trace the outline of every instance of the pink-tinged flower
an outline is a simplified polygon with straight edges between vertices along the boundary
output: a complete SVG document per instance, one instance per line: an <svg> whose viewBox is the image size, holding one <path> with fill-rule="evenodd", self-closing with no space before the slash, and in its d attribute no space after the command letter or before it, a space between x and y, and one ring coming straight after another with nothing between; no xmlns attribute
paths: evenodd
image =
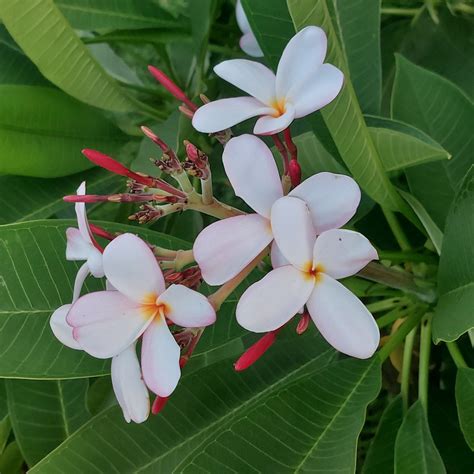
<svg viewBox="0 0 474 474"><path fill-rule="evenodd" d="M283 197L283 190L275 161L270 150L261 139L251 135L243 135L231 139L224 149L223 158L224 168L236 195L242 198L256 213L228 218L212 224L203 230L195 240L193 251L195 258L201 269L203 279L210 285L220 285L234 277L263 250L274 240L270 216L272 205ZM348 176L324 172L310 177L291 191L289 195L304 201L309 207L316 235L330 229L341 227L354 215L360 201L360 190L356 182ZM278 253L276 248L271 255Z"/></svg>
<svg viewBox="0 0 474 474"><path fill-rule="evenodd" d="M213 133L226 129L249 118L259 116L254 128L254 134L266 135L275 134L287 128L295 118L300 118L320 109L332 101L339 93L343 84L343 73L333 65L323 62L326 55L327 45L326 35L322 29L314 26L309 26L297 33L288 43L279 62L276 75L268 68L261 64L253 61L242 59L227 60L217 65L214 70L217 75L250 95L243 97L221 99L204 105L195 112L192 122L194 127L200 132Z"/></svg>
<svg viewBox="0 0 474 474"><path fill-rule="evenodd" d="M353 275L359 271L371 261L378 258L376 250L363 235L350 230L334 229L323 232L316 239L310 211L305 202L295 197L284 197L276 202L271 209L271 223L276 243L283 254L290 264L272 270L264 278L247 289L239 301L236 311L236 316L240 325L249 330L257 333L272 331L282 326L290 320L302 306L306 305L309 313L321 334L334 348L348 355L359 358L369 358L378 347L380 337L378 328L373 317L360 300L337 280Z"/></svg>
<svg viewBox="0 0 474 474"><path fill-rule="evenodd" d="M239 43L241 48L244 52L250 56L257 57L263 57L263 53L257 41L255 36L252 31L246 15L244 10L241 4L241 0L237 0L236 7L236 17L238 25L243 35L240 39Z"/></svg>
<svg viewBox="0 0 474 474"><path fill-rule="evenodd" d="M180 349L168 327L167 320L177 325L185 327L202 327L213 323L216 317L214 308L204 296L182 285L172 285L166 289L163 274L150 247L142 240L133 234L123 234L110 242L104 251L103 260L105 276L117 291L102 291L88 294L79 298L73 305L67 316L67 323L73 327L73 337L86 352L97 358L108 358L116 356L133 344L143 334L141 358L143 377L148 388L161 397L169 396L177 385L180 375Z"/></svg>
<svg viewBox="0 0 474 474"><path fill-rule="evenodd" d="M139 362L134 343L119 354L113 357L111 367L111 372L113 388L117 399L122 409L124 417L127 422L133 421L136 423L142 423L147 419L150 411L150 403L148 390L143 380Z"/></svg>

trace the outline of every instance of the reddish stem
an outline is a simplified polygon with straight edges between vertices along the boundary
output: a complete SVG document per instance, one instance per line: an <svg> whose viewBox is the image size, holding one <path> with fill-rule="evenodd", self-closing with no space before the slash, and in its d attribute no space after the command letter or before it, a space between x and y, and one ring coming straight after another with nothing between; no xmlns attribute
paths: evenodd
<svg viewBox="0 0 474 474"><path fill-rule="evenodd" d="M273 134L272 137L274 141L275 145L279 151L282 157L283 163L283 174L286 175L288 174L289 160L288 156L288 152L279 137L278 134Z"/></svg>
<svg viewBox="0 0 474 474"><path fill-rule="evenodd" d="M287 148L290 153L291 157L291 159L297 160L297 148L292 139L290 128L291 127L287 127L283 132L286 145Z"/></svg>
<svg viewBox="0 0 474 474"><path fill-rule="evenodd" d="M96 235L111 241L112 240L116 237L116 236L110 233L104 229L100 227L93 224L89 223L89 227L92 232Z"/></svg>

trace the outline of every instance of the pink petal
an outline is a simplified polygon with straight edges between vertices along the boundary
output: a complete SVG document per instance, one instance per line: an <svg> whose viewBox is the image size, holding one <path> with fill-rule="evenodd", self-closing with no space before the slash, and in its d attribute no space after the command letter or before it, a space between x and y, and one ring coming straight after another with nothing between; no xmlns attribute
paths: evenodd
<svg viewBox="0 0 474 474"><path fill-rule="evenodd" d="M157 316L151 325L148 327L143 336L141 357L143 374L145 382L149 389L161 397L168 397L173 392L177 385L180 377L181 372L179 364L180 354L180 349L169 329L165 321L162 317Z"/></svg>
<svg viewBox="0 0 474 474"><path fill-rule="evenodd" d="M314 267L319 266L324 273L336 279L344 278L355 274L367 265L370 261L378 259L377 252L368 239L361 234L350 230L334 229L322 233L317 239L314 247L313 262Z"/></svg>
<svg viewBox="0 0 474 474"><path fill-rule="evenodd" d="M214 323L216 319L216 314L214 309L205 296L182 285L171 285L159 298L157 304L165 303L165 316L177 325L190 328L207 326Z"/></svg>
<svg viewBox="0 0 474 474"><path fill-rule="evenodd" d="M144 302L152 293L157 296L163 292L165 288L164 278L162 272L152 251L146 243L138 237L130 233L126 233L117 237L107 245L104 251L103 258L104 271L107 278L114 287L129 298L137 302Z"/></svg>
<svg viewBox="0 0 474 474"><path fill-rule="evenodd" d="M72 306L67 316L67 323L74 328L73 333L74 338L85 351L96 358L110 358L120 353L134 342L143 332L150 323L153 315L147 313L136 303L117 291L101 291L87 294L78 299Z"/></svg>
<svg viewBox="0 0 474 474"><path fill-rule="evenodd" d="M269 220L257 214L250 214L226 219L213 223L202 231L195 240L193 251L195 259L201 270L203 279L210 285L221 285L235 276L259 254L273 239Z"/></svg>
<svg viewBox="0 0 474 474"><path fill-rule="evenodd" d="M255 61L244 59L232 59L220 63L214 67L214 71L218 76L242 90L262 103L271 106L275 99L275 75L269 68Z"/></svg>
<svg viewBox="0 0 474 474"><path fill-rule="evenodd" d="M148 390L143 380L140 367L134 343L119 354L113 357L111 365L111 375L113 387L117 400L123 411L124 417L127 422L133 421L136 423L141 423L147 420L150 409L150 403Z"/></svg>
<svg viewBox="0 0 474 474"><path fill-rule="evenodd" d="M314 287L314 278L290 265L272 270L261 280L249 287L239 300L236 311L236 318L240 325L250 331L259 333L271 331L280 327L290 320L304 305L309 297Z"/></svg>
<svg viewBox="0 0 474 474"><path fill-rule="evenodd" d="M354 215L359 204L361 195L359 186L351 177L343 175L326 172L321 172L307 179L288 194L297 197L305 201L310 209L316 233L319 234L327 230L340 227L347 223Z"/></svg>
<svg viewBox="0 0 474 474"><path fill-rule="evenodd" d="M373 317L361 301L339 282L324 274L319 274L316 285L307 303L308 310L314 322L324 338L337 350L350 356L365 359L371 357L377 348L380 340L380 333Z"/></svg>
<svg viewBox="0 0 474 474"><path fill-rule="evenodd" d="M272 115L275 111L273 110L271 114L267 114L259 118L256 123L253 132L259 135L272 135L280 132L287 128L291 123L295 116L295 110L293 106L288 102L285 107L286 109L285 113L277 117Z"/></svg>
<svg viewBox="0 0 474 474"><path fill-rule="evenodd" d="M289 42L284 50L278 65L276 77L276 85L277 95L279 98L290 97L293 90L299 90L303 87L309 87L313 78L312 75L315 66L320 66L323 62L326 55L327 43L326 33L320 28L313 26L308 26L297 33Z"/></svg>
<svg viewBox="0 0 474 474"><path fill-rule="evenodd" d="M254 57L259 58L264 56L263 52L260 47L255 36L252 32L246 32L240 39L239 44L242 50L248 55Z"/></svg>
<svg viewBox="0 0 474 474"><path fill-rule="evenodd" d="M270 150L262 140L252 135L245 134L231 139L224 148L223 157L223 162L226 173L237 196L241 197L244 201L260 215L269 218L271 207L276 200L283 196L283 192L279 173L273 156Z"/></svg>
<svg viewBox="0 0 474 474"><path fill-rule="evenodd" d="M67 244L66 247L66 259L72 261L83 260L87 260L89 256L91 250L92 244L88 241L84 239L79 229L75 228L68 228L66 231Z"/></svg>
<svg viewBox="0 0 474 474"><path fill-rule="evenodd" d="M271 222L274 238L281 252L290 263L303 271L309 271L312 267L312 259L314 244L316 240L316 233L313 227L310 213L305 202L300 199L293 197L284 197L275 202L272 208L271 215Z"/></svg>
<svg viewBox="0 0 474 474"><path fill-rule="evenodd" d="M252 117L273 113L273 109L265 105L253 97L239 97L235 98L230 98L214 101L204 105L195 112L192 121L194 128L199 131L205 133L214 133L231 127Z"/></svg>
<svg viewBox="0 0 474 474"><path fill-rule="evenodd" d="M52 315L50 319L50 326L53 333L60 342L64 345L70 348L80 350L81 348L78 342L74 339L73 334L73 329L66 321L66 317L72 305L71 304L67 304L58 308Z"/></svg>

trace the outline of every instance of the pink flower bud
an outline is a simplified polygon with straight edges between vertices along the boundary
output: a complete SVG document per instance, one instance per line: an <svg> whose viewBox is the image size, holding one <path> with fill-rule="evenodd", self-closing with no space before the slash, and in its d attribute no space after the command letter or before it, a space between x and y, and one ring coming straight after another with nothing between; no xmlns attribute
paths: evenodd
<svg viewBox="0 0 474 474"><path fill-rule="evenodd" d="M296 333L299 335L303 334L307 329L309 325L310 320L310 316L308 312L304 312L302 315L300 320L297 325L296 329Z"/></svg>
<svg viewBox="0 0 474 474"><path fill-rule="evenodd" d="M152 406L152 414L155 415L159 414L163 409L165 406L167 402L169 397L163 397L157 396Z"/></svg>
<svg viewBox="0 0 474 474"><path fill-rule="evenodd" d="M184 142L185 146L186 154L189 160L193 161L194 162L198 160L199 158L199 152L196 146L189 142L190 141L185 140Z"/></svg>
<svg viewBox="0 0 474 474"><path fill-rule="evenodd" d="M242 371L246 369L252 365L263 356L263 355L273 344L280 329L278 329L267 333L262 337L255 343L244 352L234 365L235 371Z"/></svg>
<svg viewBox="0 0 474 474"><path fill-rule="evenodd" d="M288 173L293 187L295 187L299 185L301 181L301 168L297 160L295 159L291 159L289 163L288 169Z"/></svg>

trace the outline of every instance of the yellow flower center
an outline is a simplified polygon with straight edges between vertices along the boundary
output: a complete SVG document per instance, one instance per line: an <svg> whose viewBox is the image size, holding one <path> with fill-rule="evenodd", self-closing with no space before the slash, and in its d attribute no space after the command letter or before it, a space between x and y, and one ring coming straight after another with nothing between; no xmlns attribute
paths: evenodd
<svg viewBox="0 0 474 474"><path fill-rule="evenodd" d="M156 293L151 293L146 295L141 304L140 307L142 313L146 319L153 318L160 314L164 317L169 310L168 305L162 302L158 303L157 304L158 296Z"/></svg>
<svg viewBox="0 0 474 474"><path fill-rule="evenodd" d="M319 264L314 267L313 266L313 262L309 261L304 265L303 273L304 272L307 277L315 280L315 283L321 281L323 272L324 272L324 267L320 264Z"/></svg>
<svg viewBox="0 0 474 474"><path fill-rule="evenodd" d="M286 101L283 97L283 99L275 99L271 104L274 111L273 117L279 117L285 113L286 111Z"/></svg>

